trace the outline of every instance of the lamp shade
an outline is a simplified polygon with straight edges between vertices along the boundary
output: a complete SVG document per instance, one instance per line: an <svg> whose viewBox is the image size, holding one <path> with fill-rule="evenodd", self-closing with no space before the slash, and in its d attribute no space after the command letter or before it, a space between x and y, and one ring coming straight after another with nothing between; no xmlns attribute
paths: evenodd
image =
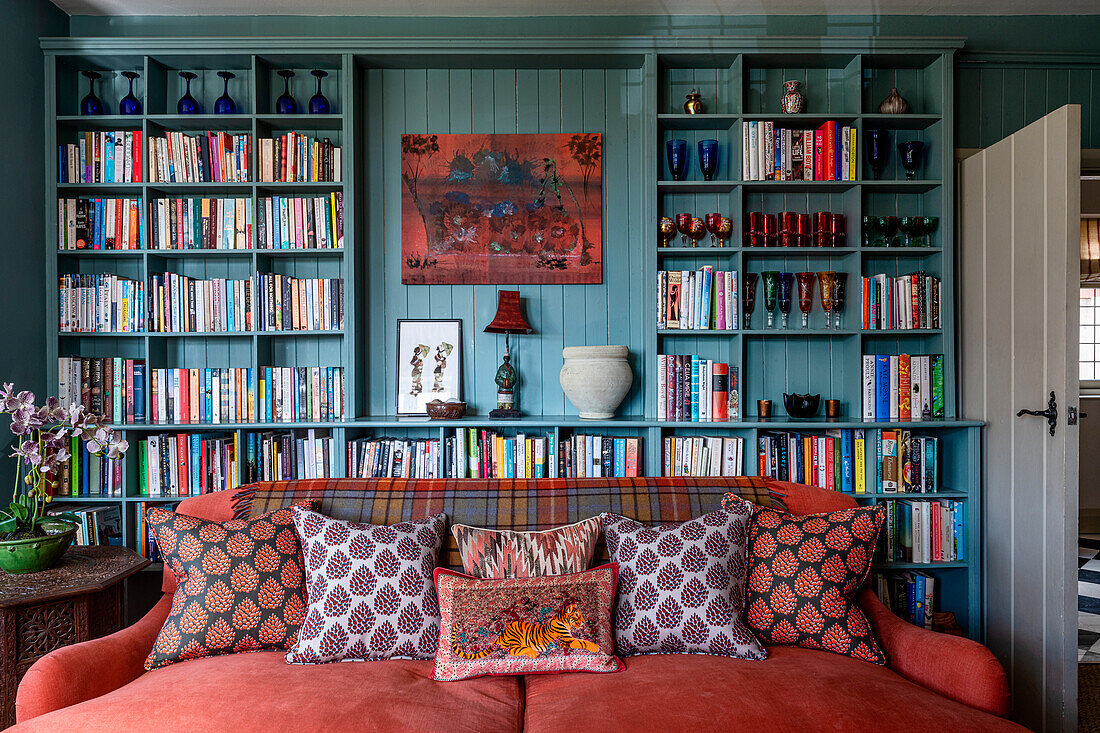
<svg viewBox="0 0 1100 733"><path fill-rule="evenodd" d="M496 313L492 322L485 327L484 331L490 333L521 334L528 334L534 332L523 315L520 300L520 291L508 291L500 290L498 294L498 304Z"/></svg>

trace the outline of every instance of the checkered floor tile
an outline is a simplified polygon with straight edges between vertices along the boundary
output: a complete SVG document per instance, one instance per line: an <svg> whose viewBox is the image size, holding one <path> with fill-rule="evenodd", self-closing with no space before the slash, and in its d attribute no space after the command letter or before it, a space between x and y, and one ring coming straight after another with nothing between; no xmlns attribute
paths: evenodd
<svg viewBox="0 0 1100 733"><path fill-rule="evenodd" d="M1078 567L1078 657L1079 663L1100 663L1100 535L1090 535L1079 538Z"/></svg>

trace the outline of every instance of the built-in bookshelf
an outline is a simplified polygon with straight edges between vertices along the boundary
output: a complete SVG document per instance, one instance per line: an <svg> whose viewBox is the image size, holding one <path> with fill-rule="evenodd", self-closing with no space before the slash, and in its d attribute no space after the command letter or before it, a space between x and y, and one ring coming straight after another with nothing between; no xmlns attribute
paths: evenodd
<svg viewBox="0 0 1100 733"><path fill-rule="evenodd" d="M163 435L190 435L182 444L212 445L224 468L208 479L232 485L248 479L248 446L300 446L321 445L324 475L349 476L366 446L388 440L411 446L421 471L447 472L459 431L493 431L503 439L535 438L560 447L595 434L611 445L635 445L643 474L661 475L668 446L743 446L738 462L748 474L757 474L760 439L779 431L822 436L833 430L909 431L938 441L938 492L932 498L961 503L964 559L945 563L878 562L883 572L919 569L936 575L937 608L954 612L967 635L981 635L980 423L963 419L956 408L953 210L953 56L960 43L948 39L683 38L562 41L533 51L530 39L495 39L462 49L441 38L395 42L376 39L47 39L46 242L54 250L49 275L112 276L151 287L164 274L196 281L250 281L263 275L341 282L342 323L290 330L225 329L180 331L132 330L71 331L60 327L58 298L51 298L47 370L56 384L59 356L142 361L147 377L159 369L246 369L258 380L267 368L339 367L345 403L333 420L268 418L259 389L245 390L244 421L152 423L151 390L145 389L145 424L120 424L132 446ZM518 286L534 311L536 334L512 341L521 374L521 419L502 423L485 417L494 404L492 379L504 340L480 331L490 318L498 286L403 286L400 282L399 132L578 132L604 133L605 283L582 286ZM98 183L61 182L59 146L79 143L83 133L118 131L147 146L154 139L221 132L242 141L248 180L176 183L148 175ZM392 416L394 323L403 316L464 319L467 417L452 422ZM854 181L748 180L741 167L745 122L813 130L830 121L855 130ZM923 422L869 422L861 419L863 355L943 354L943 417ZM556 386L562 345L626 342L631 350L636 382L618 418L580 421ZM744 275L768 270L847 272L847 302L839 328L826 328L817 287L808 328L802 329L796 303L787 329L765 327L762 289L752 319L743 317ZM726 367L737 408L724 422L673 421L659 411L658 354L695 355ZM657 272L702 270L736 274L735 311L705 328L670 328L657 322ZM939 279L940 309L937 327L862 329L861 278L916 274ZM749 211L844 214L847 240L835 247L746 247L742 237ZM126 199L114 213L139 211L138 231L124 230L125 249L61 247L58 224L68 213L58 199ZM339 180L279 182L266 152L292 132L340 147ZM233 225L205 247L179 247L150 219L149 206L186 200L195 212L231 210ZM131 450L122 462L120 496L77 496L63 501L123 506L122 542L140 548L139 507L180 497L142 495L140 450ZM733 220L726 246L659 245L657 219L686 212L701 218L715 211ZM923 247L870 246L861 227L863 216L938 216L939 226ZM326 223L326 236L277 242L264 224L280 204L331 217L337 194L342 208L342 230ZM293 93L302 110L316 87L309 70L323 68L331 115L275 115L283 68L296 71ZM840 418L789 419L783 409L782 392L816 393L841 402ZM891 155L881 180L872 179L863 140L869 129L888 129ZM105 73L96 90L113 114L79 116L86 68ZM928 149L916 179L906 181L894 146L904 140L922 140ZM670 180L664 142L673 137L687 139L690 161L685 181ZM701 180L694 147L702 139L719 140L719 164L713 181ZM113 115L126 89L120 71L140 72L134 91L144 104L143 116ZM807 106L801 114L783 115L778 103L787 79L800 79ZM191 88L204 113L178 116L174 105L184 89L178 71L197 72ZM876 107L895 85L911 103L910 115L881 115ZM236 75L228 87L239 113L211 115L225 69ZM865 505L902 498L868 482L856 499ZM698 89L707 108L704 114L683 114L685 94ZM757 416L759 399L771 399L773 418Z"/></svg>

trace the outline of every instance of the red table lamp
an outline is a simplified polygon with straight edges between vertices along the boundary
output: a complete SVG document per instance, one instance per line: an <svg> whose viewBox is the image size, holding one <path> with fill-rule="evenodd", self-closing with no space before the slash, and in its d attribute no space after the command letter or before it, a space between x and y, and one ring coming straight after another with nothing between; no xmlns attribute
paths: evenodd
<svg viewBox="0 0 1100 733"><path fill-rule="evenodd" d="M496 372L495 381L498 386L498 404L496 409L490 411L490 417L496 419L514 419L521 416L517 408L518 373L510 363L509 336L513 334L531 334L533 330L524 316L521 305L519 291L508 291L500 290L498 294L498 306L493 321L483 329L488 333L504 333L506 337L506 344L502 363Z"/></svg>

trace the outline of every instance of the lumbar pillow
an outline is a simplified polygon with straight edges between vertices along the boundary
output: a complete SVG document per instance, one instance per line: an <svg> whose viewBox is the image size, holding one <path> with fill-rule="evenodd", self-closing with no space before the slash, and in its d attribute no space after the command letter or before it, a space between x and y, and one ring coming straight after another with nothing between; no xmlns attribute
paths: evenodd
<svg viewBox="0 0 1100 733"><path fill-rule="evenodd" d="M620 659L615 656L611 628L611 607L615 594L616 568L612 563L582 573L529 578L477 579L442 568L435 569L435 578L441 616L440 643L436 656L435 679L442 681L460 680L484 675L550 673L570 671L615 672L624 668Z"/></svg>
<svg viewBox="0 0 1100 733"><path fill-rule="evenodd" d="M884 507L879 505L819 514L797 516L766 509L757 510L750 527L750 550L746 616L749 625L766 643L827 650L880 664L886 664L886 658L874 636L866 617L855 601L855 594L867 578L877 538L885 513Z"/></svg>
<svg viewBox="0 0 1100 733"><path fill-rule="evenodd" d="M240 652L289 649L293 644L306 610L301 549L289 507L249 520L209 521L151 506L145 516L165 561L179 581L170 613L144 665L149 670L188 659Z"/></svg>
<svg viewBox="0 0 1100 733"><path fill-rule="evenodd" d="M616 608L616 647L620 654L675 653L713 654L758 660L767 658L764 649L740 619L744 603L747 533L753 505L743 500L731 503L729 509L709 513L687 522L650 527L620 515L603 514L606 543L611 560L619 564L619 592Z"/></svg>
<svg viewBox="0 0 1100 733"><path fill-rule="evenodd" d="M285 656L289 663L317 663L398 658L431 659L435 655L439 634L439 612L431 577L444 534L445 514L435 514L419 520L384 526L337 520L307 509L295 508L292 519L301 539L306 570L308 610L296 643Z"/></svg>
<svg viewBox="0 0 1100 733"><path fill-rule="evenodd" d="M576 523L547 530L530 532L486 529L460 524L452 525L451 531L457 543L465 573L477 578L533 577L581 572L587 569L591 562L601 526L600 517L593 517Z"/></svg>

